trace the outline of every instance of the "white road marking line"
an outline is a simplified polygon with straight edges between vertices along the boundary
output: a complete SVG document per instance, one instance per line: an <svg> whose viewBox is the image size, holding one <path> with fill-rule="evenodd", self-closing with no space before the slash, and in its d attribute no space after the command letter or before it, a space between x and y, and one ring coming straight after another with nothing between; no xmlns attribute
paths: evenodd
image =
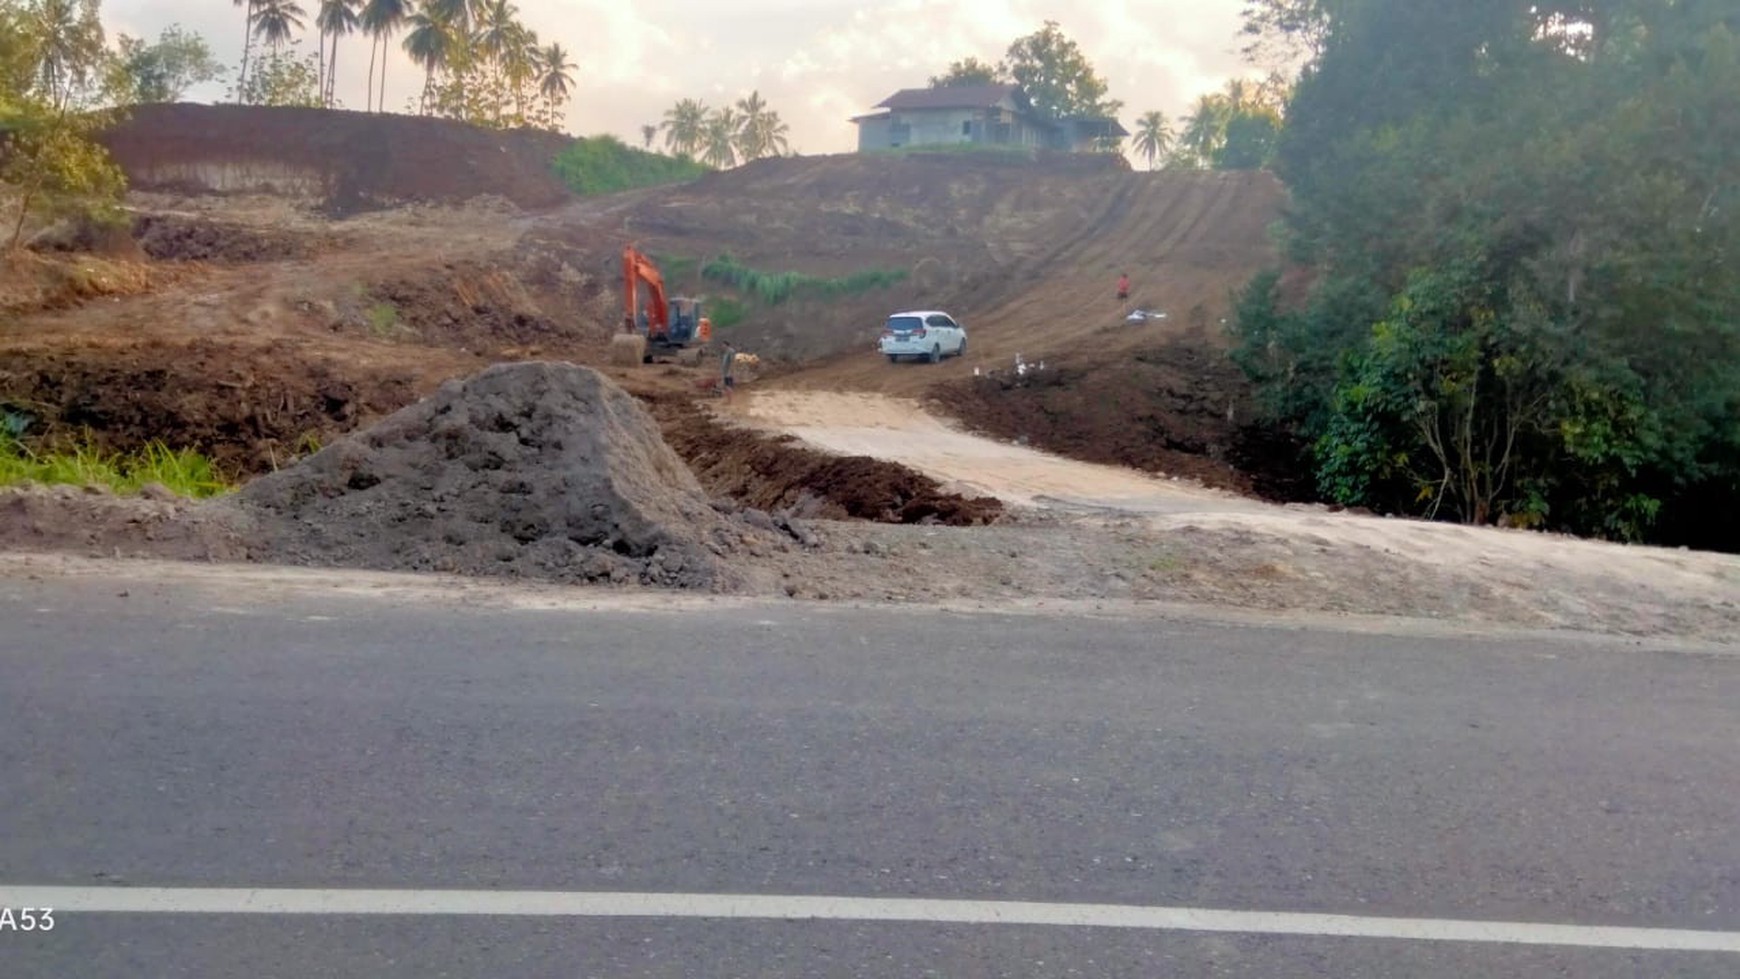
<svg viewBox="0 0 1740 979"><path fill-rule="evenodd" d="M1096 904L1072 904L969 900L712 894L443 890L186 888L22 886L0 884L0 906L52 908L59 913L110 913L628 917L858 921L1059 926L1512 944L1740 953L1740 932L1362 916Z"/></svg>

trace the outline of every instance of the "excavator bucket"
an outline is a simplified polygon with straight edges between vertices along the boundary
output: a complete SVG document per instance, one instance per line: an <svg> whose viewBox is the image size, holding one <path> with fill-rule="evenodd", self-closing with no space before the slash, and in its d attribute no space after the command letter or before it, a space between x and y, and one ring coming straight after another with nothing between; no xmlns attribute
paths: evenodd
<svg viewBox="0 0 1740 979"><path fill-rule="evenodd" d="M608 363L615 366L639 366L644 362L647 345L646 337L639 334L620 333L613 336L608 349Z"/></svg>

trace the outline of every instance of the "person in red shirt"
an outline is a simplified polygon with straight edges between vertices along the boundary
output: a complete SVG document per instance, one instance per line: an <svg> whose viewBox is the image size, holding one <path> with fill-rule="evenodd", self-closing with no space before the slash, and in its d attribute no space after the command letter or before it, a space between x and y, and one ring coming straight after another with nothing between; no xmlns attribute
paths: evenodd
<svg viewBox="0 0 1740 979"><path fill-rule="evenodd" d="M1130 284L1130 280L1127 273L1121 273L1117 285L1117 298L1120 300L1127 300L1129 296Z"/></svg>

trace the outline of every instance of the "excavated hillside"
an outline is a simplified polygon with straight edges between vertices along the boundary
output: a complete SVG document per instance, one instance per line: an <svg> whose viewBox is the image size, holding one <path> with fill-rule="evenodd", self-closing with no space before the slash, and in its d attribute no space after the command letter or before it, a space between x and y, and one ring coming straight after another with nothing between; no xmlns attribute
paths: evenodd
<svg viewBox="0 0 1740 979"><path fill-rule="evenodd" d="M955 153L768 159L682 185L581 200L563 192L547 167L560 141L543 134L495 134L448 122L336 112L180 105L143 110L106 138L133 181L135 254L65 256L50 250L0 274L0 303L12 324L0 341L0 400L35 420L35 432L87 433L108 448L132 448L156 439L209 452L238 477L259 475L432 392L442 382L504 360L555 359L603 368L605 342L621 316L619 250L630 241L667 262L671 290L739 308L716 331L764 360L767 384L932 394L979 428L1094 459L1220 473L1236 437L1237 384L1213 349L1228 290L1273 257L1265 233L1281 202L1280 188L1266 175L1135 174L1102 157L1048 155L1036 159ZM708 474L713 491L757 500L809 500L822 511L976 522L992 512L894 465L868 485L902 486L897 499L863 500L864 475L792 456L800 450L713 422L694 403L707 372L656 367L606 372L653 405L668 437ZM870 350L886 313L913 305L953 309L971 326L974 349L962 362L890 366ZM706 262L723 258L768 276L807 275L811 284L775 301L701 274ZM1064 366L1050 387L991 380L1015 352ZM1170 316L1129 328L1109 293L1120 268L1137 278L1136 301Z"/></svg>
<svg viewBox="0 0 1740 979"><path fill-rule="evenodd" d="M32 440L89 439L101 447L133 450L153 441L205 450L248 488L204 504L169 498L159 487L132 499L62 488L0 490L0 548L498 574L572 582L631 582L824 600L1033 602L1182 601L1265 609L1443 616L1474 622L1732 638L1740 621L1736 559L1267 505L1246 494L1297 492L1291 447L1244 428L1243 386L1224 358L1221 325L1234 287L1275 258L1267 230L1283 206L1282 188L1264 174L1133 173L1093 157L1018 159L956 154L768 160L683 185L577 200L550 183L546 136L487 133L450 123L337 113L178 106L112 139L135 179L133 223L120 235L34 228L35 250L0 263L0 420ZM721 334L757 356L728 405L711 397L712 366L600 366L621 311L619 249L635 241L666 264L674 290L705 295ZM949 308L970 327L968 356L938 364L888 364L871 346L888 312L916 305ZM620 390L644 405L600 426L587 404L626 405ZM1112 294L1119 271L1134 280L1128 303ZM672 458L683 461L696 482L671 477Z"/></svg>

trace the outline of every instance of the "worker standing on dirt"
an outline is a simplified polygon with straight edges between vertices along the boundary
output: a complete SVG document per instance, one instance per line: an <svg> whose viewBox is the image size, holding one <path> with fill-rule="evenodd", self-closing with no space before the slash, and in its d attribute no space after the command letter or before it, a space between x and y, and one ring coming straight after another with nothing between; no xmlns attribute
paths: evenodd
<svg viewBox="0 0 1740 979"><path fill-rule="evenodd" d="M1126 272L1120 274L1117 284L1117 297L1119 301L1124 301L1128 299L1130 290L1130 279Z"/></svg>
<svg viewBox="0 0 1740 979"><path fill-rule="evenodd" d="M722 394L726 401L730 401L734 387L734 377L733 373L736 354L735 346L728 340L723 342L723 352L721 360L722 382Z"/></svg>

